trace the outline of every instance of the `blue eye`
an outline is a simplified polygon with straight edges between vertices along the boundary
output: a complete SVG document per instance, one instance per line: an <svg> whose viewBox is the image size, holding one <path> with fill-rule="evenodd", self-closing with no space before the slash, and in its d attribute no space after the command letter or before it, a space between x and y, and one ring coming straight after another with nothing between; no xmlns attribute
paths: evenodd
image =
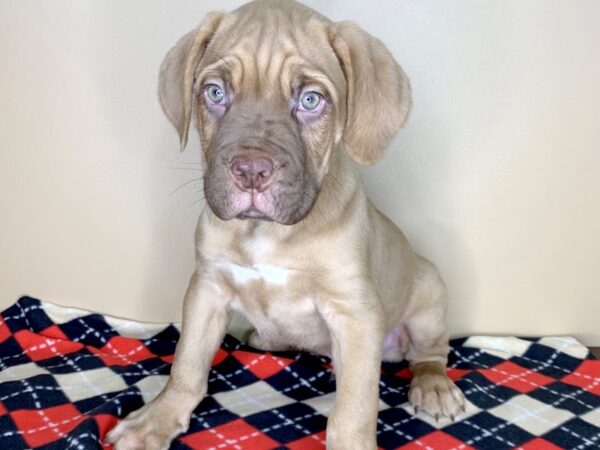
<svg viewBox="0 0 600 450"><path fill-rule="evenodd" d="M313 111L318 107L322 100L322 95L314 91L310 91L302 94L301 103L302 108L308 111Z"/></svg>
<svg viewBox="0 0 600 450"><path fill-rule="evenodd" d="M212 103L218 104L223 101L225 97L225 93L223 89L218 85L214 84L210 84L205 87L205 91L208 98Z"/></svg>

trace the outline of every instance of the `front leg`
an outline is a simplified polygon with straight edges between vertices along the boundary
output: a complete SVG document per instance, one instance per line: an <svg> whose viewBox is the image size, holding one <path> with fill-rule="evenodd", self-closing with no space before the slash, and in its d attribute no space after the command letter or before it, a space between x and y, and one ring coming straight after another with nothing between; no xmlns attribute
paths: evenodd
<svg viewBox="0 0 600 450"><path fill-rule="evenodd" d="M326 439L328 449L359 450L369 450L376 449L376 434L379 398L379 386L383 339L383 313L377 294L372 290L366 299L353 296L344 296L343 300L330 299L319 304L319 310L329 329L332 341L332 358L336 373L336 393L334 405L327 424Z"/></svg>
<svg viewBox="0 0 600 450"><path fill-rule="evenodd" d="M207 392L208 376L212 360L224 336L229 319L228 297L225 291L197 271L192 277L184 300L182 330L177 346L169 380L160 394L152 401L140 409L131 413L112 430L106 437L107 442L115 444L115 450L143 449L148 450L167 449L174 438L188 428L192 412Z"/></svg>

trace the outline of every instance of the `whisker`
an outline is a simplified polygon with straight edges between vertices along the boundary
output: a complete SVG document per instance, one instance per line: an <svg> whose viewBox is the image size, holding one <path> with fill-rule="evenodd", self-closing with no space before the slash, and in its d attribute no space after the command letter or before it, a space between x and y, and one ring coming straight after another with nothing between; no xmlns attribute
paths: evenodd
<svg viewBox="0 0 600 450"><path fill-rule="evenodd" d="M201 197L193 202L189 205L188 204L188 209L206 200L204 196L201 196Z"/></svg>
<svg viewBox="0 0 600 450"><path fill-rule="evenodd" d="M185 167L166 167L167 169L176 170L180 170L197 171L201 171L201 168L189 167L191 168Z"/></svg>
<svg viewBox="0 0 600 450"><path fill-rule="evenodd" d="M181 189L186 186L194 182L197 182L202 180L202 178L200 177L198 178L194 178L184 183L178 187L173 191L169 194L172 196L173 195ZM201 191L196 191L199 192Z"/></svg>

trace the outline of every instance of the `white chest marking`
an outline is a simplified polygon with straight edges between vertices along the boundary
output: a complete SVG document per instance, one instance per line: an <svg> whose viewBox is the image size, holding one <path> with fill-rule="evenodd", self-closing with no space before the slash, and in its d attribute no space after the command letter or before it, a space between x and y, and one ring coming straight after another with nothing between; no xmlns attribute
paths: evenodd
<svg viewBox="0 0 600 450"><path fill-rule="evenodd" d="M257 264L249 267L241 266L237 264L228 262L218 264L223 268L229 271L232 275L236 284L244 284L250 281L259 280L261 279L268 283L282 285L287 283L288 277L290 270L274 266L263 264Z"/></svg>

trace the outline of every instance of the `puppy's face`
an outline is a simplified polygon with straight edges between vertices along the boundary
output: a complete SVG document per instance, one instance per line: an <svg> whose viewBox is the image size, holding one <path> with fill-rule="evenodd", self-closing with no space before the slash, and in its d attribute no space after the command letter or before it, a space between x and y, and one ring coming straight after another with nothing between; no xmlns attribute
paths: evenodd
<svg viewBox="0 0 600 450"><path fill-rule="evenodd" d="M359 162L370 163L379 158L394 133L404 120L408 111L409 87L402 71L382 44L352 24L333 24L315 12L295 2L260 0L249 4L230 14L210 14L197 30L186 35L168 55L161 69L161 100L166 113L178 129L184 147L193 110L202 145L205 166L204 185L205 197L214 214L224 220L249 218L271 220L284 224L294 224L309 214L329 169L330 154L343 137L352 156Z"/></svg>
<svg viewBox="0 0 600 450"><path fill-rule="evenodd" d="M267 11L261 16L238 14L221 24L203 58L194 85L196 115L206 166L204 181L205 198L215 214L223 220L251 218L273 220L283 224L294 224L308 214L317 197L322 180L327 172L330 152L341 136L345 106L339 102L339 93L345 91L345 81L341 67L333 51L319 51L318 43L327 39L322 21L312 18L288 17L285 26L280 26L283 18L275 11Z"/></svg>

